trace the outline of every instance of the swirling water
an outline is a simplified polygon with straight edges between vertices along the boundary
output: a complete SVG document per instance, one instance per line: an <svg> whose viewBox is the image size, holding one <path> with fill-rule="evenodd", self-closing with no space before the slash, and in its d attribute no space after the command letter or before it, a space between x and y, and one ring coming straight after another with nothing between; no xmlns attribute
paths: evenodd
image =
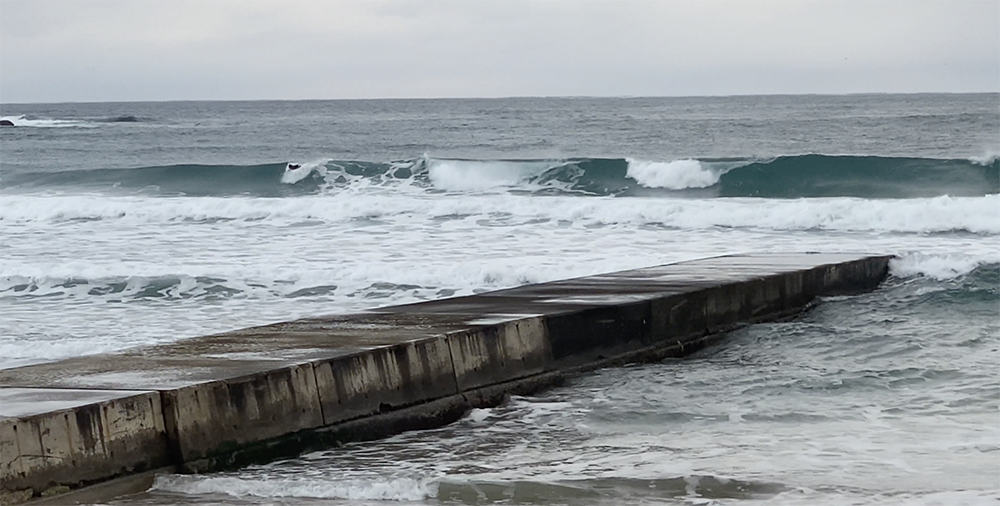
<svg viewBox="0 0 1000 506"><path fill-rule="evenodd" d="M473 413L452 426L329 450L233 473L162 478L150 492L121 503L172 504L538 503L542 504L995 504L1000 498L1000 161L1000 96L990 94L611 99L535 99L306 102L1 105L0 115L18 125L0 130L0 368L162 342L258 324L744 251L864 251L897 254L888 283L870 295L827 299L795 321L748 327L692 358L584 374L560 388ZM285 172L286 161L304 168Z"/></svg>

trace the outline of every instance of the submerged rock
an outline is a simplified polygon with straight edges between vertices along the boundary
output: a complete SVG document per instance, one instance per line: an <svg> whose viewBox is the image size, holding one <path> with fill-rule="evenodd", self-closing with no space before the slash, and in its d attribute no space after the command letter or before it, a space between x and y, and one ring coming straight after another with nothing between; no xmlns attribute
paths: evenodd
<svg viewBox="0 0 1000 506"><path fill-rule="evenodd" d="M117 123L123 123L140 122L139 118L133 115L121 115L119 116L112 117L105 120L106 122Z"/></svg>

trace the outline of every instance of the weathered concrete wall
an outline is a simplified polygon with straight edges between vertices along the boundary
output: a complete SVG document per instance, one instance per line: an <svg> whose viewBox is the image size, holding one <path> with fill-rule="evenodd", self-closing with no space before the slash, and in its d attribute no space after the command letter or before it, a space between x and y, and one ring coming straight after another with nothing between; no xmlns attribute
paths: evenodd
<svg viewBox="0 0 1000 506"><path fill-rule="evenodd" d="M447 339L451 353L455 378L459 393L538 374L544 372L551 361L551 355L546 337L545 325L541 317L529 317L522 319L503 322L470 330L455 332L448 335Z"/></svg>
<svg viewBox="0 0 1000 506"><path fill-rule="evenodd" d="M4 417L0 418L0 474L5 491L31 490L33 495L40 495L47 491L78 486L82 483L102 481L114 477L161 467L169 464L170 458L161 409L159 392L65 390L38 391L33 389L1 388L0 397Z"/></svg>
<svg viewBox="0 0 1000 506"><path fill-rule="evenodd" d="M449 346L444 337L432 337L425 339L382 347L365 352L336 358L315 364L319 400L321 404L325 426L393 410L457 393Z"/></svg>
<svg viewBox="0 0 1000 506"><path fill-rule="evenodd" d="M313 318L252 328L158 346L0 371L0 399L29 396L44 400L60 392L106 392L99 400L80 395L72 405L19 412L0 402L0 478L8 495L29 489L33 495L58 485L76 486L167 464L194 473L277 458L348 439L364 439L451 422L469 408L494 404L511 392L524 393L558 382L565 373L608 364L685 355L703 346L712 336L744 324L793 316L821 295L874 289L887 273L889 256L792 254L788 255L735 255L529 286L476 295L378 309L358 314Z"/></svg>
<svg viewBox="0 0 1000 506"><path fill-rule="evenodd" d="M162 392L164 422L176 464L194 461L229 450L234 450L245 444L275 438L291 432L323 426L324 422L319 403L317 386L312 364L303 364L236 378L202 383Z"/></svg>

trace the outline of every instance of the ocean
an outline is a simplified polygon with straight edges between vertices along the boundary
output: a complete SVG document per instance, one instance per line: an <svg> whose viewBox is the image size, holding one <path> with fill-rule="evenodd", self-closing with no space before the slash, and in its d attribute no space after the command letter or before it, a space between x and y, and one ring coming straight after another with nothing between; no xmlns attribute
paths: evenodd
<svg viewBox="0 0 1000 506"><path fill-rule="evenodd" d="M321 451L233 472L160 477L150 491L109 504L178 505L510 504L889 505L998 504L1000 488L1000 94L875 94L661 98L543 98L55 104L0 104L0 116L16 126L0 128L0 369L160 343L278 321L475 293L528 284L740 252L814 251L895 254L888 280L872 294L826 298L795 320L749 326L686 359L600 370L575 376L563 386L473 412L450 426Z"/></svg>

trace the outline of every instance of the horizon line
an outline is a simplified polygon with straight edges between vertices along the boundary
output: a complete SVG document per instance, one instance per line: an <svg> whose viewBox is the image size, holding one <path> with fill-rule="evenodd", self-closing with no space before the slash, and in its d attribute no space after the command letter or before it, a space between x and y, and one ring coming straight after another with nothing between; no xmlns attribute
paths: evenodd
<svg viewBox="0 0 1000 506"><path fill-rule="evenodd" d="M826 93L818 92L794 93L761 93L702 95L528 95L447 97L407 97L299 98L211 99L173 99L115 100L82 100L5 102L0 99L0 106L13 105L98 104L125 103L169 103L228 102L322 102L345 101L388 101L485 100L536 99L674 99L707 98L766 97L815 96L852 96L875 95L977 95L1000 94L1000 89L991 91L965 91L961 92L947 91L895 92L874 91L868 92Z"/></svg>

